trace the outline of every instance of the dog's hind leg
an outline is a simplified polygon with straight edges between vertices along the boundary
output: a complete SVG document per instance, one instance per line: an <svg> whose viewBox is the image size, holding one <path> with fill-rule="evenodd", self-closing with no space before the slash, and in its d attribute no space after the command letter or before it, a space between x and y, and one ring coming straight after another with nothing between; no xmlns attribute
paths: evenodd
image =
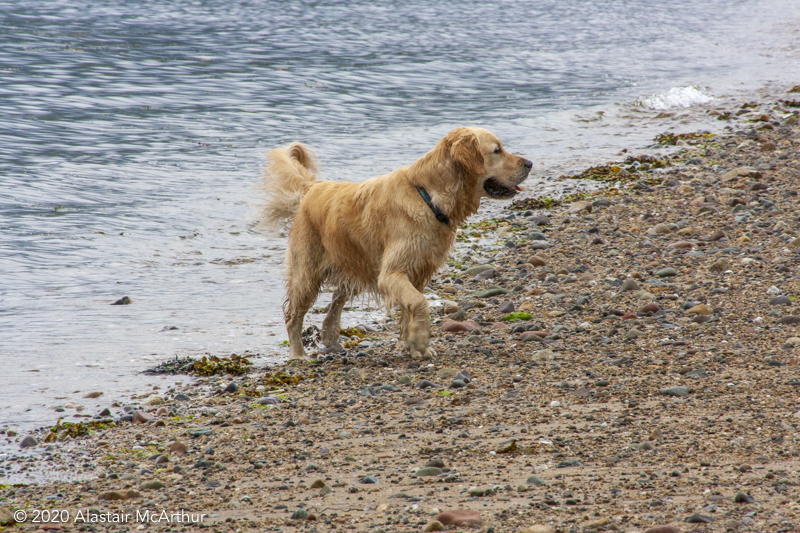
<svg viewBox="0 0 800 533"><path fill-rule="evenodd" d="M341 288L337 288L334 292L330 306L322 325L322 332L321 337L327 352L339 353L345 350L343 346L339 343L339 339L341 327L341 314L344 306L348 298L348 293Z"/></svg>
<svg viewBox="0 0 800 533"><path fill-rule="evenodd" d="M302 332L304 317L316 299L320 288L324 280L324 276L319 267L323 254L322 249L312 245L316 241L303 230L309 227L299 220L294 223L289 240L286 263L287 269L287 295L284 310L286 326L290 345L290 358L308 359L302 344Z"/></svg>
<svg viewBox="0 0 800 533"><path fill-rule="evenodd" d="M382 271L378 279L379 290L384 297L390 301L398 302L402 308L401 327L401 342L405 341L413 357L419 357L423 355L435 356L436 352L429 347L430 335L430 317L428 304L423 294L415 288L406 275L401 272L391 272Z"/></svg>

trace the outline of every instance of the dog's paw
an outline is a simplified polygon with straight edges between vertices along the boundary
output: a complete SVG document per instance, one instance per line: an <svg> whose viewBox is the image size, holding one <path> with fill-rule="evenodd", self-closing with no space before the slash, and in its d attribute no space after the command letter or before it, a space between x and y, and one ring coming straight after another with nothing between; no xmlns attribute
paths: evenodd
<svg viewBox="0 0 800 533"><path fill-rule="evenodd" d="M437 356L437 352L431 347L426 348L424 352L417 350L412 347L410 351L412 359L419 359L428 360L433 358Z"/></svg>

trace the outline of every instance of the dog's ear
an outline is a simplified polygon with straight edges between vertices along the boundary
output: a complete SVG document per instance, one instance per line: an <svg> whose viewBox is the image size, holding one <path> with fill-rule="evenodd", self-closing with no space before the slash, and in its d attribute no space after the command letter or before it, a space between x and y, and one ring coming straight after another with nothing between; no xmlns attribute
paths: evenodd
<svg viewBox="0 0 800 533"><path fill-rule="evenodd" d="M476 175L484 174L486 172L484 166L484 159L479 146L479 140L475 134L466 130L456 130L448 135L453 137L450 148L450 157L452 162L469 174Z"/></svg>

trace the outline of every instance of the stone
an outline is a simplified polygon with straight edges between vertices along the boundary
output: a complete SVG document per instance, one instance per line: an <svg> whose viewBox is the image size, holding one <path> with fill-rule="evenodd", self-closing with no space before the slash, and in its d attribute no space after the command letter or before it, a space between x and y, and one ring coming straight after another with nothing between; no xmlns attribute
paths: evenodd
<svg viewBox="0 0 800 533"><path fill-rule="evenodd" d="M715 230L708 238L709 241L718 241L724 238L726 238L726 234L723 231L719 230Z"/></svg>
<svg viewBox="0 0 800 533"><path fill-rule="evenodd" d="M427 523L423 529L423 531L427 532L436 531L440 531L444 530L444 525L440 522L436 520L430 521L432 522Z"/></svg>
<svg viewBox="0 0 800 533"><path fill-rule="evenodd" d="M529 526L520 530L521 533L556 533L557 530L548 525L538 524L536 525Z"/></svg>
<svg viewBox="0 0 800 533"><path fill-rule="evenodd" d="M453 376L454 381L455 380L460 380L464 382L465 383L470 383L472 379L471 376L470 372L469 372L465 370L462 370Z"/></svg>
<svg viewBox="0 0 800 533"><path fill-rule="evenodd" d="M423 389L430 388L434 388L438 386L433 382L427 379L421 379L416 385L417 388Z"/></svg>
<svg viewBox="0 0 800 533"><path fill-rule="evenodd" d="M749 167L738 167L724 173L719 179L723 182L727 182L736 180L739 176L750 176L757 172L755 168Z"/></svg>
<svg viewBox="0 0 800 533"><path fill-rule="evenodd" d="M754 503L755 499L750 495L746 494L742 492L738 492L735 496L734 498L734 502L737 503L747 503L745 504Z"/></svg>
<svg viewBox="0 0 800 533"><path fill-rule="evenodd" d="M634 291L639 290L639 286L633 278L627 278L623 283L621 287L620 286L620 291Z"/></svg>
<svg viewBox="0 0 800 533"><path fill-rule="evenodd" d="M542 267L546 265L547 263L545 258L541 256L537 255L532 255L527 261L528 263L536 267Z"/></svg>
<svg viewBox="0 0 800 533"><path fill-rule="evenodd" d="M145 423L150 421L155 420L155 417L142 410L134 411L132 421L135 423Z"/></svg>
<svg viewBox="0 0 800 533"><path fill-rule="evenodd" d="M691 242L687 241L679 241L669 245L668 248L670 248L682 250L687 249L691 249L695 247L695 244Z"/></svg>
<svg viewBox="0 0 800 533"><path fill-rule="evenodd" d="M666 234L671 232L670 226L668 224L660 223L647 230L646 234Z"/></svg>
<svg viewBox="0 0 800 533"><path fill-rule="evenodd" d="M690 393L688 387L682 386L676 386L674 387L664 388L660 390L661 395L680 397L686 396Z"/></svg>
<svg viewBox="0 0 800 533"><path fill-rule="evenodd" d="M111 305L128 305L132 303L132 300L127 296L123 296L123 297L113 302Z"/></svg>
<svg viewBox="0 0 800 533"><path fill-rule="evenodd" d="M480 273L473 277L473 281L481 281L491 279L498 276L498 272L494 269L490 269Z"/></svg>
<svg viewBox="0 0 800 533"><path fill-rule="evenodd" d="M684 374L684 378L695 379L700 379L705 378L709 375L707 372L701 369L694 369Z"/></svg>
<svg viewBox="0 0 800 533"><path fill-rule="evenodd" d="M527 331L520 334L520 340L524 342L542 342L545 340L541 336L537 335L536 332L531 331Z"/></svg>
<svg viewBox="0 0 800 533"><path fill-rule="evenodd" d="M800 346L800 337L791 337L786 340L784 344L784 348L789 349L799 346Z"/></svg>
<svg viewBox="0 0 800 533"><path fill-rule="evenodd" d="M4 507L0 507L0 526L10 526L15 525L16 521L12 512L8 508Z"/></svg>
<svg viewBox="0 0 800 533"><path fill-rule="evenodd" d="M446 526L452 525L457 526L479 526L483 523L479 512L472 510L459 509L442 512L435 516L435 520Z"/></svg>
<svg viewBox="0 0 800 533"><path fill-rule="evenodd" d="M174 396L174 400L177 401L189 401L192 399L187 394L181 393L179 393Z"/></svg>
<svg viewBox="0 0 800 533"><path fill-rule="evenodd" d="M690 315L711 315L711 310L704 304L698 304L685 311L685 314Z"/></svg>
<svg viewBox="0 0 800 533"><path fill-rule="evenodd" d="M319 494L321 496L325 496L333 492L333 490L330 486L326 485L320 489Z"/></svg>
<svg viewBox="0 0 800 533"><path fill-rule="evenodd" d="M800 324L800 316L792 315L788 315L780 318L777 322L779 324L789 325L793 325Z"/></svg>
<svg viewBox="0 0 800 533"><path fill-rule="evenodd" d="M136 499L140 497L140 493L134 490L125 490L123 491L108 491L99 493L97 497L99 501L100 500L105 500L112 501L119 500Z"/></svg>
<svg viewBox="0 0 800 533"><path fill-rule="evenodd" d="M309 516L308 512L304 509L298 509L292 513L291 518L293 520L306 520Z"/></svg>
<svg viewBox="0 0 800 533"><path fill-rule="evenodd" d="M469 268L460 273L462 276L473 277L485 271L492 270L494 269L494 266L490 264L486 264L484 265L480 265Z"/></svg>
<svg viewBox="0 0 800 533"><path fill-rule="evenodd" d="M445 319L441 325L440 328L442 332L452 333L467 332L471 331L480 327L478 324L472 321L467 321L459 322L447 319Z"/></svg>
<svg viewBox="0 0 800 533"><path fill-rule="evenodd" d="M97 398L103 395L103 392L91 392L85 395L84 394L84 398L92 399Z"/></svg>
<svg viewBox="0 0 800 533"><path fill-rule="evenodd" d="M271 395L259 398L256 403L260 405L276 405L280 404L280 398L274 395Z"/></svg>
<svg viewBox="0 0 800 533"><path fill-rule="evenodd" d="M543 479L538 476L534 475L532 475L527 478L526 483L530 485L540 486L544 486L546 483Z"/></svg>
<svg viewBox="0 0 800 533"><path fill-rule="evenodd" d="M30 435L27 435L20 443L20 448L26 448L33 447L38 445L38 443L37 439Z"/></svg>
<svg viewBox="0 0 800 533"><path fill-rule="evenodd" d="M790 248L800 248L800 237L796 238L790 242L789 242L787 246Z"/></svg>
<svg viewBox="0 0 800 533"><path fill-rule="evenodd" d="M671 267L667 267L656 272L656 276L661 278L668 277L672 277L677 275L677 273L675 269Z"/></svg>
<svg viewBox="0 0 800 533"><path fill-rule="evenodd" d="M224 392L231 393L236 393L239 389L238 385L236 382L232 382L224 388Z"/></svg>
<svg viewBox="0 0 800 533"><path fill-rule="evenodd" d="M512 313L515 311L515 307L513 302L505 302L499 306L498 310L501 314L505 314Z"/></svg>
<svg viewBox="0 0 800 533"><path fill-rule="evenodd" d="M731 265L727 258L721 258L716 261L709 267L709 271L713 273L723 273L728 270L730 270Z"/></svg>
<svg viewBox="0 0 800 533"><path fill-rule="evenodd" d="M178 441L174 441L167 444L167 449L174 453L179 454L185 454L188 449L186 445Z"/></svg>
<svg viewBox="0 0 800 533"><path fill-rule="evenodd" d="M789 297L788 297L784 295L770 299L769 304L774 306L777 305L792 305L792 302Z"/></svg>
<svg viewBox="0 0 800 533"><path fill-rule="evenodd" d="M708 524L714 522L714 518L709 516L704 515L697 513L695 513L686 518L685 521L688 523L699 523Z"/></svg>
<svg viewBox="0 0 800 533"><path fill-rule="evenodd" d="M160 490L166 487L165 483L155 480L151 480L153 481L149 481L143 482L140 486L140 490Z"/></svg>
<svg viewBox="0 0 800 533"><path fill-rule="evenodd" d="M635 328L633 329L632 329L626 334L624 338L627 340L631 340L645 335L645 333Z"/></svg>
<svg viewBox="0 0 800 533"><path fill-rule="evenodd" d="M655 313L661 310L661 307L657 304L652 302L647 304L646 304L640 308L637 312L639 314Z"/></svg>
<svg viewBox="0 0 800 533"><path fill-rule="evenodd" d="M435 467L424 467L416 470L416 475L420 477L433 476L439 476L442 472L441 468Z"/></svg>
<svg viewBox="0 0 800 533"><path fill-rule="evenodd" d="M470 297L475 298L488 298L508 294L511 292L506 289L502 288L498 286L493 286L483 290L477 291L469 295Z"/></svg>
<svg viewBox="0 0 800 533"><path fill-rule="evenodd" d="M374 484L378 483L378 479L374 476L369 476L363 477L360 481L360 483L365 484Z"/></svg>
<svg viewBox="0 0 800 533"><path fill-rule="evenodd" d="M579 214L584 212L591 213L593 209L592 203L588 201L579 201L572 203L568 209L568 214Z"/></svg>
<svg viewBox="0 0 800 533"><path fill-rule="evenodd" d="M320 479L316 479L310 486L311 489L320 489L326 485L324 480Z"/></svg>
<svg viewBox="0 0 800 533"><path fill-rule="evenodd" d="M680 529L674 526L668 525L662 525L660 526L656 526L648 529L643 533L681 533Z"/></svg>

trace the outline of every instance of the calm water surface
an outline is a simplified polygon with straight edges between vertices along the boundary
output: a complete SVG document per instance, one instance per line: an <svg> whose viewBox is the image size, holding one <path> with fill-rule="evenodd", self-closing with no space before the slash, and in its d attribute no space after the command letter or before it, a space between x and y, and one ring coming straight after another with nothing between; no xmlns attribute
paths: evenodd
<svg viewBox="0 0 800 533"><path fill-rule="evenodd" d="M88 414L153 381L137 372L173 355L259 353L272 360L283 356L281 263L285 238L257 230L257 184L263 153L276 145L301 139L318 152L326 179L362 180L414 161L452 127L475 124L493 130L513 150L537 161L531 182L613 156L622 146L641 148L657 133L691 123L703 108L636 100L680 87L700 88L676 104L699 103L704 97L728 98L778 82L799 71L795 43L798 6L792 1L630 1L446 2L442 1L364 2L150 2L0 1L0 401L0 425L21 430L55 420L54 405L85 404ZM107 393L97 401L81 399L92 389ZM127 306L108 305L126 294L135 302Z"/></svg>

